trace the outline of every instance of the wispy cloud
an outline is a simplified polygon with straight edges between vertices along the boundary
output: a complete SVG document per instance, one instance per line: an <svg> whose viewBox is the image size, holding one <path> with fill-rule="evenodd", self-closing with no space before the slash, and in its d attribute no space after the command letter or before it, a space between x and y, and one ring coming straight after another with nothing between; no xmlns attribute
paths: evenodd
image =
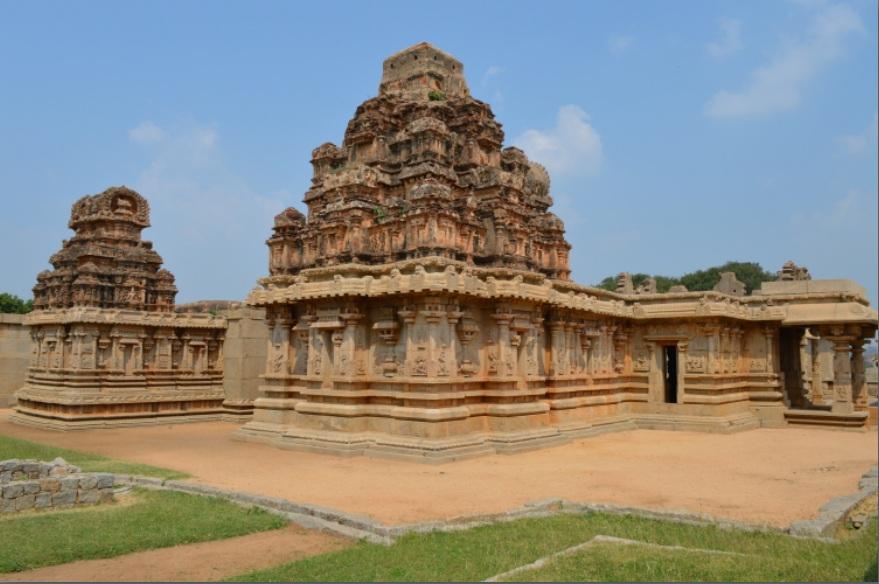
<svg viewBox="0 0 879 584"><path fill-rule="evenodd" d="M599 173L603 160L603 149L600 135L591 124L588 114L577 105L566 105L559 108L555 127L547 131L529 129L512 141L515 145L523 149L529 157L545 165L549 171L561 174L582 174L593 175Z"/></svg>
<svg viewBox="0 0 879 584"><path fill-rule="evenodd" d="M719 91L707 102L705 110L708 115L717 118L744 118L762 116L793 109L800 103L807 84L824 69L842 55L845 41L852 33L863 30L861 19L851 7L845 4L822 4L814 7L809 28L799 40L787 43L764 65L753 71L746 87L739 91Z"/></svg>
<svg viewBox="0 0 879 584"><path fill-rule="evenodd" d="M855 134L843 135L836 138L837 143L843 152L852 155L861 155L865 153L871 145L876 144L879 137L879 113L874 113L872 120L863 131Z"/></svg>
<svg viewBox="0 0 879 584"><path fill-rule="evenodd" d="M237 287L241 296L265 270L263 240L270 233L273 216L290 204L292 197L283 190L265 194L258 192L241 176L230 169L224 160L220 132L215 124L193 124L163 127L146 121L129 131L130 141L142 148L144 165L133 186L151 203L153 228L150 236L176 276L183 301L209 296ZM227 277L231 270L239 280L231 287Z"/></svg>
<svg viewBox="0 0 879 584"><path fill-rule="evenodd" d="M718 39L707 44L706 48L709 54L715 58L724 58L741 50L743 46L741 38L741 21L734 19L725 18L720 21L721 36Z"/></svg>
<svg viewBox="0 0 879 584"><path fill-rule="evenodd" d="M626 52L634 45L635 39L632 35L615 35L608 40L608 48L611 53L615 55L619 55Z"/></svg>
<svg viewBox="0 0 879 584"><path fill-rule="evenodd" d="M158 142L164 139L164 133L162 129L157 126L154 122L146 120L142 122L137 126L128 131L129 139L133 142L142 144L146 144Z"/></svg>

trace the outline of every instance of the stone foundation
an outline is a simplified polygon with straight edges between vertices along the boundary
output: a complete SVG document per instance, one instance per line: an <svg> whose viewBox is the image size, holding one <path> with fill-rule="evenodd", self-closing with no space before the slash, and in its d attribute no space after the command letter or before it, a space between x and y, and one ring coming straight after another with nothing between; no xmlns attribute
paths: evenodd
<svg viewBox="0 0 879 584"><path fill-rule="evenodd" d="M79 506L91 505L113 501L114 475L107 473L84 473L77 467L68 464L60 458L48 463L32 460L13 460L0 461L0 513L7 513L37 509L65 508Z"/></svg>

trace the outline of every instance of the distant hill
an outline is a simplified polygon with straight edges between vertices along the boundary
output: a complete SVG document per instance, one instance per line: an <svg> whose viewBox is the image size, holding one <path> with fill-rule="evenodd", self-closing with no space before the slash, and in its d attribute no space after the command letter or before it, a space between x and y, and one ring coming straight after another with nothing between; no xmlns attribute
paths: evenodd
<svg viewBox="0 0 879 584"><path fill-rule="evenodd" d="M656 280L658 292L667 292L673 285L685 285L689 291L705 291L713 289L720 279L720 274L724 272L734 272L739 280L745 283L747 293L751 294L755 289L759 289L762 282L776 280L776 273L765 271L758 262L747 262L729 261L725 264L691 272L677 277L673 276L651 275L642 273L632 274L633 285L637 288L647 278L652 277ZM617 275L605 277L595 286L611 291L616 291Z"/></svg>

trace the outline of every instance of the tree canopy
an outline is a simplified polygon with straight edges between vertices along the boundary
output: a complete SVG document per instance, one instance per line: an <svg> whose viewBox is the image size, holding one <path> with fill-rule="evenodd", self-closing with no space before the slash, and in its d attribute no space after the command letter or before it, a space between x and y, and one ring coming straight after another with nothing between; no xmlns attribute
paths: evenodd
<svg viewBox="0 0 879 584"><path fill-rule="evenodd" d="M744 282L748 294L759 288L762 282L776 280L776 274L764 270L758 262L745 262L729 261L725 264L691 272L678 277L671 277L659 275L652 276L656 280L658 292L667 292L673 285L685 285L689 291L704 291L711 290L719 281L721 272L733 272L740 281ZM612 291L616 290L617 276L608 276L599 282L596 287ZM631 274L633 284L636 288L651 275L642 273Z"/></svg>
<svg viewBox="0 0 879 584"><path fill-rule="evenodd" d="M0 313L5 313L24 314L30 312L33 308L33 300L24 300L17 296L5 292L0 294Z"/></svg>

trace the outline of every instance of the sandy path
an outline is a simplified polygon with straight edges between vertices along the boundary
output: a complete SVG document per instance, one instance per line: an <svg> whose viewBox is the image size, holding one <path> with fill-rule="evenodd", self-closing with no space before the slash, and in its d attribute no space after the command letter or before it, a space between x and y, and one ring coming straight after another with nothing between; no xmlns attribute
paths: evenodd
<svg viewBox="0 0 879 584"><path fill-rule="evenodd" d="M495 455L438 465L358 457L348 458L285 450L258 444L234 441L229 437L238 425L218 422L61 433L18 426L7 422L8 410L0 412L0 433L13 436L189 472L197 481L220 487L268 495L369 516L389 525L509 510L535 500L559 497L574 501L616 504L658 509L688 510L741 521L787 526L793 521L814 517L826 500L856 491L859 477L877 462L877 431L867 433L816 429L760 429L728 435L674 431L640 430L602 435L546 449L512 455Z"/></svg>
<svg viewBox="0 0 879 584"><path fill-rule="evenodd" d="M192 544L133 553L108 559L86 560L10 574L0 574L0 580L9 581L213 581L257 569L264 568L347 547L352 541L332 534L307 530L291 524L285 528L217 541Z"/></svg>

